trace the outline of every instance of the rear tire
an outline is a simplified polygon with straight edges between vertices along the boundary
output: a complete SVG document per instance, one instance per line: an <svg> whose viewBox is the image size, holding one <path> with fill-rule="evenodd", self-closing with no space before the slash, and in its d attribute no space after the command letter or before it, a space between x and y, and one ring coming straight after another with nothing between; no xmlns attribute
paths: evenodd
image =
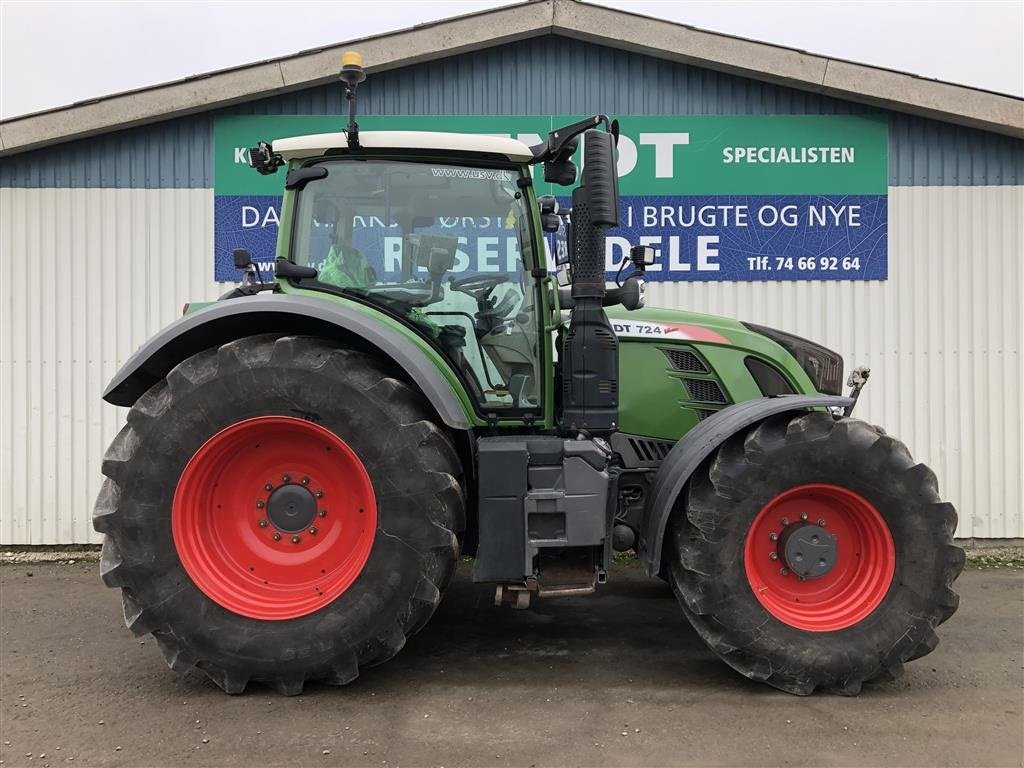
<svg viewBox="0 0 1024 768"><path fill-rule="evenodd" d="M94 528L105 534L100 571L107 586L121 588L126 626L136 635L153 634L171 668L182 673L196 667L228 693L241 693L249 681L267 682L283 694L299 694L307 679L342 685L354 679L362 668L389 660L432 615L458 561L458 534L466 525L460 464L450 438L431 420L429 408L417 393L368 356L310 337L254 336L202 352L182 362L138 400L103 460L106 479L95 507ZM265 484L287 489L272 505ZM300 514L296 528L288 521L297 509L313 517L313 524ZM312 491L328 488L322 499Z"/></svg>
<svg viewBox="0 0 1024 768"><path fill-rule="evenodd" d="M904 445L864 422L816 412L774 417L729 440L699 469L678 501L670 522L667 574L689 620L711 649L739 673L791 693L805 695L819 688L850 695L858 693L865 681L891 679L901 675L904 662L928 654L938 643L934 628L953 615L959 599L950 586L963 568L964 552L951 543L957 517L953 505L940 501L935 476L925 465L915 464ZM827 530L839 557L828 571L803 580L794 574L797 551L779 552L799 529L805 542ZM829 556L814 560L826 569Z"/></svg>

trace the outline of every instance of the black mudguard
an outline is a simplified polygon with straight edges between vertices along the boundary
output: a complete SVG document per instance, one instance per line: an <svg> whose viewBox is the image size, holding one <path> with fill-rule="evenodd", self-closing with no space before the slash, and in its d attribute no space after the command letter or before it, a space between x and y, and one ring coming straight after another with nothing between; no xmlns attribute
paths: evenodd
<svg viewBox="0 0 1024 768"><path fill-rule="evenodd" d="M321 336L349 341L358 347L384 355L404 370L413 384L418 387L448 427L462 430L469 429L471 425L456 393L434 364L413 343L391 328L367 315L340 304L302 296L274 294L253 296L218 302L177 320L143 344L121 368L103 393L103 400L115 405L130 406L154 384L161 380L177 364L200 351L247 336L271 332Z"/></svg>
<svg viewBox="0 0 1024 768"><path fill-rule="evenodd" d="M664 534L675 502L692 474L711 453L733 434L772 415L818 407L847 407L853 403L852 398L818 394L814 395L788 395L747 401L723 409L703 421L677 442L662 462L646 505L640 534L639 553L650 575L657 575L661 568Z"/></svg>

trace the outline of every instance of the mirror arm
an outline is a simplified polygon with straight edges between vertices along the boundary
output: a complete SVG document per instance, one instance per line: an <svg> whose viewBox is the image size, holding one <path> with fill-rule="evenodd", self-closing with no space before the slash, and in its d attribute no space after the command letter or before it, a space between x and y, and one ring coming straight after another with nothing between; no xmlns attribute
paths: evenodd
<svg viewBox="0 0 1024 768"><path fill-rule="evenodd" d="M612 123L606 115L596 115L566 126L556 129L549 133L547 141L530 148L533 155L532 164L559 159L566 147L574 139L585 131L603 123L607 132L612 132Z"/></svg>

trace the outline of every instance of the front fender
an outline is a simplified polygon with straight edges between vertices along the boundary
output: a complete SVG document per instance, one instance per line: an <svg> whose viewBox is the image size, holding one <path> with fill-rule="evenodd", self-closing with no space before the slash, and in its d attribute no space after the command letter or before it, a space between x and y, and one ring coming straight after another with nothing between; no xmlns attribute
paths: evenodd
<svg viewBox="0 0 1024 768"><path fill-rule="evenodd" d="M708 456L728 438L739 431L770 416L790 411L800 411L816 407L847 407L853 403L852 398L827 395L785 395L746 401L723 409L701 422L676 443L662 462L646 505L640 533L639 553L650 575L657 575L661 567L665 531L675 502L692 474Z"/></svg>
<svg viewBox="0 0 1024 768"><path fill-rule="evenodd" d="M275 294L246 297L216 303L180 318L143 344L123 365L103 393L103 400L115 405L129 406L180 362L201 351L246 336L276 331L352 339L361 346L384 355L401 367L429 401L445 424L454 429L466 430L471 427L467 412L453 386L423 350L403 335L379 320L342 304L307 297Z"/></svg>

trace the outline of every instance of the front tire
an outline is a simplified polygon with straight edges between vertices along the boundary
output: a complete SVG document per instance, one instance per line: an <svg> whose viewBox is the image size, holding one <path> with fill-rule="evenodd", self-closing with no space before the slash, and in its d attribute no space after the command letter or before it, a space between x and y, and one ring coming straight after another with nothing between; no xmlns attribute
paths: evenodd
<svg viewBox="0 0 1024 768"><path fill-rule="evenodd" d="M855 695L866 681L898 677L904 662L930 653L938 642L934 629L956 611L959 596L950 587L964 565L964 552L951 543L957 516L951 504L940 501L934 474L924 465L916 464L903 444L861 421L816 412L774 417L729 440L699 469L675 507L670 523L667 574L689 620L711 649L738 672L788 692L806 696L818 688Z"/></svg>
<svg viewBox="0 0 1024 768"><path fill-rule="evenodd" d="M95 507L94 528L105 534L100 571L107 586L121 588L126 625L137 635L153 633L169 665L179 673L197 667L228 693L241 693L250 680L266 682L285 694L299 693L307 679L345 685L364 667L390 659L431 616L455 568L465 516L459 461L449 437L432 420L421 396L370 357L317 338L258 336L235 341L188 358L138 400L104 458L105 482Z"/></svg>

